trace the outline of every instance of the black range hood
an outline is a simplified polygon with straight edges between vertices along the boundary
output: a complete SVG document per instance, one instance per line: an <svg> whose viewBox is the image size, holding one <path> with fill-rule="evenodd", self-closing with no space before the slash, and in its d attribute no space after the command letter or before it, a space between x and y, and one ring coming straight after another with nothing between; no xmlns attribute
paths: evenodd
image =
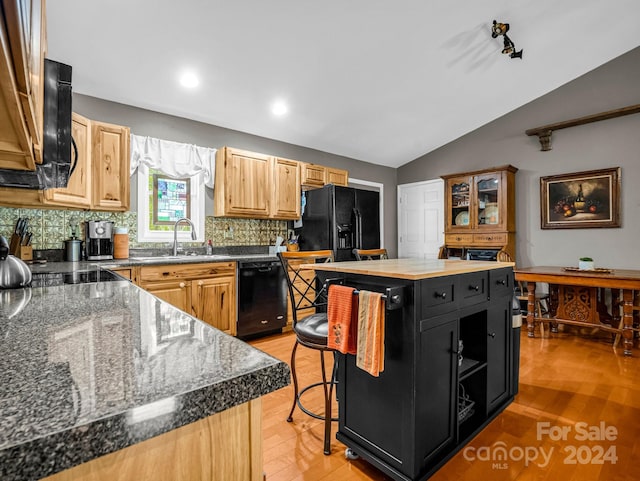
<svg viewBox="0 0 640 481"><path fill-rule="evenodd" d="M43 146L43 164L36 164L36 171L31 171L0 169L0 186L42 190L52 188L66 187L73 168L71 151L73 145L74 157L77 161L77 150L73 141L71 133L72 99L71 77L72 67L49 59L44 59L44 86Z"/></svg>

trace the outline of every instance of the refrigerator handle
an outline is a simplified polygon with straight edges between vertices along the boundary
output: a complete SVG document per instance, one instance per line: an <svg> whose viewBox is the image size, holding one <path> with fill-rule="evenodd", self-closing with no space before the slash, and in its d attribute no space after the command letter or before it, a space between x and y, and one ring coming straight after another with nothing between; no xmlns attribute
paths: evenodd
<svg viewBox="0 0 640 481"><path fill-rule="evenodd" d="M354 208L355 224L355 246L358 250L362 248L362 218L359 210Z"/></svg>

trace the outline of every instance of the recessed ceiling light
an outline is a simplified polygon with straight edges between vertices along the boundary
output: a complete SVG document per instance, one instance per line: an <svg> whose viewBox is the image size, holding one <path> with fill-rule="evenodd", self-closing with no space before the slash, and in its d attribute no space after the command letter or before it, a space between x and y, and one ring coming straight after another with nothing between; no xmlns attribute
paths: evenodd
<svg viewBox="0 0 640 481"><path fill-rule="evenodd" d="M199 84L199 80L195 73L193 72L184 72L180 78L180 83L183 87L188 88L194 88L198 86Z"/></svg>
<svg viewBox="0 0 640 481"><path fill-rule="evenodd" d="M281 116L286 114L288 112L288 108L285 102L283 101L277 101L272 104L272 105L271 109L273 114L277 116Z"/></svg>

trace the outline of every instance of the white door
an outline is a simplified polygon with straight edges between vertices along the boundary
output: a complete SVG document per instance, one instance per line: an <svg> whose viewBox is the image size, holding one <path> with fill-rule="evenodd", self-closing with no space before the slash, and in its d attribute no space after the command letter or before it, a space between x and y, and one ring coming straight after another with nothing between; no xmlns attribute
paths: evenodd
<svg viewBox="0 0 640 481"><path fill-rule="evenodd" d="M437 259L439 250L444 242L444 182L442 179L398 185L398 258L404 258Z"/></svg>

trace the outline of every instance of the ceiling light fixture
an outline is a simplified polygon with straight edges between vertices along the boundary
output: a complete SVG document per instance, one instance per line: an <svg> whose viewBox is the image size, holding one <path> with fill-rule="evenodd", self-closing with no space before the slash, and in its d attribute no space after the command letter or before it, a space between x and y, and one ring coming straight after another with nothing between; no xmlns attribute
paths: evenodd
<svg viewBox="0 0 640 481"><path fill-rule="evenodd" d="M191 72L185 72L180 78L180 83L183 87L188 88L194 88L198 86L199 84L199 80L195 73Z"/></svg>
<svg viewBox="0 0 640 481"><path fill-rule="evenodd" d="M281 116L285 115L288 111L288 108L284 101L277 101L273 103L271 110L273 114L277 116Z"/></svg>
<svg viewBox="0 0 640 481"><path fill-rule="evenodd" d="M504 40L502 53L507 54L512 58L518 58L522 59L523 50L516 51L514 42L506 35L509 30L509 23L500 23L493 19L492 34L492 38L496 38L502 35Z"/></svg>

